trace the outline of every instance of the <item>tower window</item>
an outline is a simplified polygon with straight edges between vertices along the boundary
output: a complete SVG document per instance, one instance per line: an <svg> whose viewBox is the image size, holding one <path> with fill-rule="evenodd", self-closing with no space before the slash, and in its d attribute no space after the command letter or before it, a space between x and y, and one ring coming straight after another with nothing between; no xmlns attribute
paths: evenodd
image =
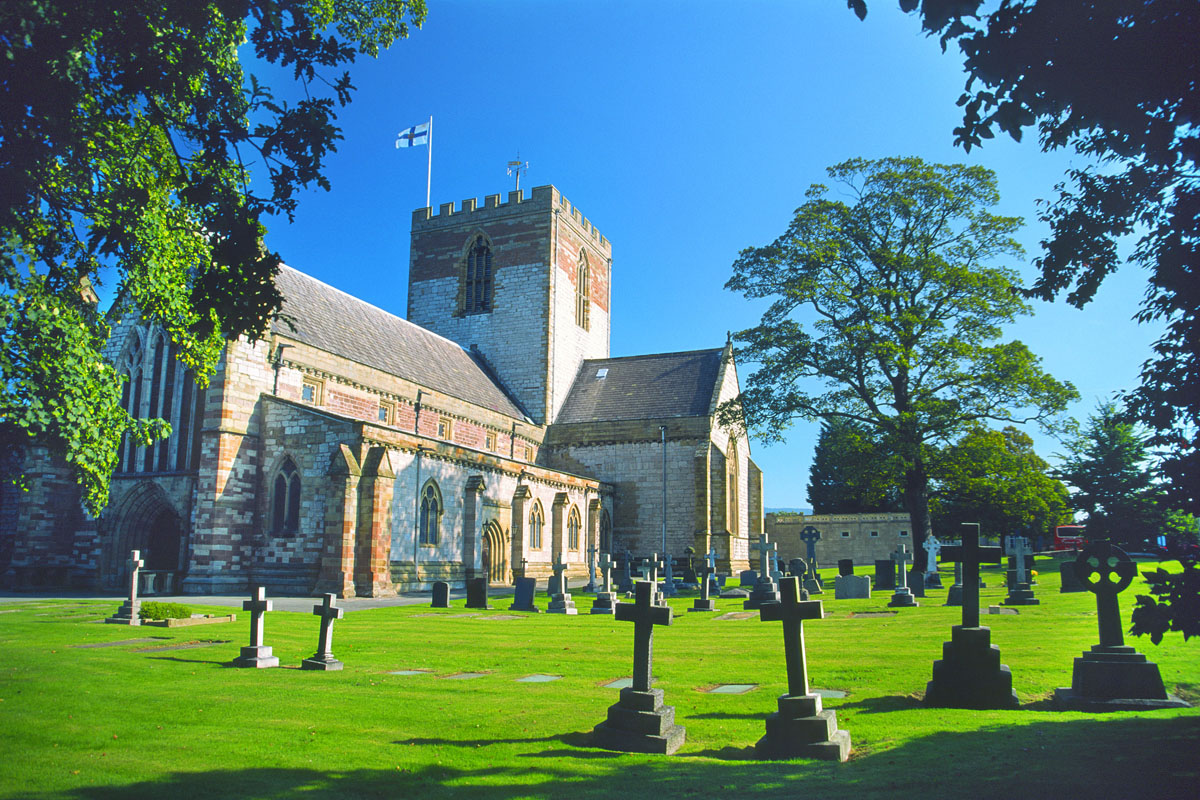
<svg viewBox="0 0 1200 800"><path fill-rule="evenodd" d="M589 329L589 301L590 275L587 255L585 251L581 250L577 267L576 284L576 317L577 325L585 329Z"/></svg>
<svg viewBox="0 0 1200 800"><path fill-rule="evenodd" d="M493 275L492 250L483 236L479 235L472 244L468 253L465 267L463 312L468 314L483 313L492 311Z"/></svg>

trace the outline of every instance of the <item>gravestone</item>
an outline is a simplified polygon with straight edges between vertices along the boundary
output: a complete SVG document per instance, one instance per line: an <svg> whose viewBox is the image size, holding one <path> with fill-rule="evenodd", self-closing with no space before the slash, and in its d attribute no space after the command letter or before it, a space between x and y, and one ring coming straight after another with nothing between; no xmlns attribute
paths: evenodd
<svg viewBox="0 0 1200 800"><path fill-rule="evenodd" d="M608 553L602 553L599 563L601 579L601 589L596 598L590 611L591 614L615 614L616 594L612 589L611 572L615 564Z"/></svg>
<svg viewBox="0 0 1200 800"><path fill-rule="evenodd" d="M744 570L739 573L739 585L744 587L748 586L752 588L758 582L759 573L754 570Z"/></svg>
<svg viewBox="0 0 1200 800"><path fill-rule="evenodd" d="M772 580L777 583L783 576L783 575L779 568L778 557L778 553L776 548L772 548L769 554L770 556L770 573Z"/></svg>
<svg viewBox="0 0 1200 800"><path fill-rule="evenodd" d="M822 709L822 696L809 690L802 621L823 618L822 602L809 600L807 594L801 590L799 578L789 577L782 581L780 587L781 602L760 607L760 620L783 623L784 644L788 691L778 699L778 710L766 719L766 733L755 745L757 757L772 759L813 758L826 760L845 761L850 753L850 738L847 732L837 728L836 712Z"/></svg>
<svg viewBox="0 0 1200 800"><path fill-rule="evenodd" d="M980 625L979 580L980 563L1000 563L1002 557L1000 547L979 546L979 524L963 523L962 542L955 546L943 546L942 558L962 564L962 625L952 626L952 640L943 644L943 658L934 662L932 679L927 685L924 701L927 705L976 709L1015 708L1020 703L1012 687L1012 674L1008 667L1000 663L1000 650L990 643L990 628Z"/></svg>
<svg viewBox="0 0 1200 800"><path fill-rule="evenodd" d="M141 625L140 614L140 602L138 598L138 570L144 566L144 562L141 558L140 550L132 550L127 565L130 569L130 590L129 597L118 609L113 616L105 619L105 623L121 624L136 626Z"/></svg>
<svg viewBox="0 0 1200 800"><path fill-rule="evenodd" d="M691 612L707 612L716 610L715 602L710 595L710 585L709 576L713 568L706 564L702 569L701 584L701 597L694 600L692 608L687 610Z"/></svg>
<svg viewBox="0 0 1200 800"><path fill-rule="evenodd" d="M874 588L877 590L896 590L896 572L895 563L890 559L885 560L875 560L875 575Z"/></svg>
<svg viewBox="0 0 1200 800"><path fill-rule="evenodd" d="M491 609L492 607L488 602L488 579L481 577L479 578L473 578L467 581L466 590L467 595L465 608L473 609Z"/></svg>
<svg viewBox="0 0 1200 800"><path fill-rule="evenodd" d="M1034 596L1029 579L1026 557L1032 558L1028 540L1024 537L1010 537L1010 543L1013 553L1012 557L1015 562L1015 580L1009 588L1009 594L1002 603L1007 606L1022 605L1036 605L1041 602Z"/></svg>
<svg viewBox="0 0 1200 800"><path fill-rule="evenodd" d="M334 605L336 597L331 593L325 593L322 604L313 607L312 613L321 618L319 638L317 652L311 657L302 661L300 668L310 670L334 671L343 669L343 663L334 657L331 649L334 621L343 617L344 610Z"/></svg>
<svg viewBox="0 0 1200 800"><path fill-rule="evenodd" d="M265 613L272 610L272 601L265 599L265 587L255 586L250 600L243 601L243 610L250 612L250 645L241 648L239 657L233 661L235 666L245 668L270 668L279 666L279 658L272 655L272 648L263 645L263 623Z"/></svg>
<svg viewBox="0 0 1200 800"><path fill-rule="evenodd" d="M617 589L618 593L627 593L633 591L632 567L633 555L627 548L624 552L622 571L618 582Z"/></svg>
<svg viewBox="0 0 1200 800"><path fill-rule="evenodd" d="M719 555L713 546L705 556L706 565L709 569L709 580L712 584L709 589L710 593L715 592L719 593L720 585L717 573L717 560Z"/></svg>
<svg viewBox="0 0 1200 800"><path fill-rule="evenodd" d="M854 563L853 559L840 559L838 562L838 572L839 576L848 576L854 574Z"/></svg>
<svg viewBox="0 0 1200 800"><path fill-rule="evenodd" d="M670 554L666 554L663 559L664 571L664 577L663 588L661 594L666 597L673 597L677 596L674 580L672 561Z"/></svg>
<svg viewBox="0 0 1200 800"><path fill-rule="evenodd" d="M548 585L548 593L551 598L547 608L547 613L571 615L578 615L577 610L570 594L567 590L568 586L565 574L566 564L562 562L561 556L556 556L552 568L555 574L550 579Z"/></svg>
<svg viewBox="0 0 1200 800"><path fill-rule="evenodd" d="M592 594L596 592L595 578L597 549L591 546L588 550L588 582L582 591L586 594Z"/></svg>
<svg viewBox="0 0 1200 800"><path fill-rule="evenodd" d="M754 546L759 551L760 567L760 576L746 601L742 604L745 609L756 609L766 604L779 602L778 584L771 578L770 561L771 557L777 550L777 545L769 541L768 535L763 532Z"/></svg>
<svg viewBox="0 0 1200 800"><path fill-rule="evenodd" d="M793 558L788 560L787 565L787 575L790 576L802 577L807 571L807 563L802 558Z"/></svg>
<svg viewBox="0 0 1200 800"><path fill-rule="evenodd" d="M1061 578L1060 593L1071 593L1087 591L1088 589L1079 578L1076 569L1076 559L1071 559L1059 562L1059 569Z"/></svg>
<svg viewBox="0 0 1200 800"><path fill-rule="evenodd" d="M514 601L508 610L532 613L540 613L541 609L535 604L536 588L536 579L531 577L520 577L514 581Z"/></svg>
<svg viewBox="0 0 1200 800"><path fill-rule="evenodd" d="M432 591L432 600L431 607L436 608L450 608L449 599L449 583L442 581L438 581L433 584Z"/></svg>
<svg viewBox="0 0 1200 800"><path fill-rule="evenodd" d="M871 599L871 582L869 577L865 575L861 576L850 574L838 575L834 580L835 599Z"/></svg>
<svg viewBox="0 0 1200 800"><path fill-rule="evenodd" d="M961 606L963 593L962 578L962 566L961 562L955 562L954 567L955 573L954 582L948 591L946 606Z"/></svg>
<svg viewBox="0 0 1200 800"><path fill-rule="evenodd" d="M694 562L695 548L688 546L685 550L685 560L682 578L682 583L687 586L694 588L698 588L698 578L696 568Z"/></svg>
<svg viewBox="0 0 1200 800"><path fill-rule="evenodd" d="M1136 565L1124 551L1107 541L1089 543L1080 553L1075 563L1078 578L1096 597L1100 642L1074 661L1071 687L1061 687L1055 690L1055 703L1065 709L1081 711L1104 711L1188 707L1185 701L1167 694L1157 665L1131 647L1124 645L1118 594L1128 587L1137 573Z"/></svg>
<svg viewBox="0 0 1200 800"><path fill-rule="evenodd" d="M639 581L636 586L636 603L621 603L617 605L616 620L634 622L634 658L632 686L620 689L620 700L608 709L607 719L594 727L593 743L602 748L626 752L670 754L678 750L685 740L685 728L674 724L674 707L663 706L663 690L651 688L653 660L653 626L672 624L672 608L654 603L655 586L647 581Z"/></svg>
<svg viewBox="0 0 1200 800"><path fill-rule="evenodd" d="M1013 589L1018 581L1018 562L1015 556L1009 555L1007 559L1007 568L1005 573L1007 589ZM1029 551L1022 560L1024 572L1026 576L1024 581L1036 586L1037 582L1031 574L1035 567L1034 555ZM1015 547L1015 540L1020 537L1010 537L1010 546Z"/></svg>
<svg viewBox="0 0 1200 800"><path fill-rule="evenodd" d="M913 607L919 605L907 585L908 570L906 565L912 561L912 555L904 544L900 544L893 555L894 569L898 576L899 582L888 605L890 607Z"/></svg>
<svg viewBox="0 0 1200 800"><path fill-rule="evenodd" d="M659 605L663 604L663 594L658 588L658 570L662 569L664 565L657 553L653 553L649 558L642 559L641 566L641 570L643 579L648 581L656 588L652 598L654 603Z"/></svg>
<svg viewBox="0 0 1200 800"><path fill-rule="evenodd" d="M908 576L906 585L914 597L923 599L926 595L925 590L925 583L926 573L922 570L914 565L908 572Z"/></svg>
<svg viewBox="0 0 1200 800"><path fill-rule="evenodd" d="M800 533L800 539L806 544L806 560L808 567L808 577L816 583L818 589L823 589L823 583L818 571L819 567L815 548L816 542L820 540L821 534L819 530L812 526L806 526Z"/></svg>
<svg viewBox="0 0 1200 800"><path fill-rule="evenodd" d="M800 578L802 589L811 595L824 593L822 587L816 576L815 567L802 559L796 559L799 563L799 572L794 575Z"/></svg>
<svg viewBox="0 0 1200 800"><path fill-rule="evenodd" d="M926 552L927 561L923 581L925 588L943 588L937 566L938 556L942 547L942 543L931 534L926 537L923 547Z"/></svg>

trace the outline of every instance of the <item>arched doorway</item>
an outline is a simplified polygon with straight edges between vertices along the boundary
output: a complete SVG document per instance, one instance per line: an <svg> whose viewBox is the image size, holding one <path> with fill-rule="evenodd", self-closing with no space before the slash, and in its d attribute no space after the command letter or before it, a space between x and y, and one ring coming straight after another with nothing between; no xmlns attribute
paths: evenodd
<svg viewBox="0 0 1200 800"><path fill-rule="evenodd" d="M508 580L508 565L505 556L504 534L498 523L491 521L484 528L482 540L482 554L483 570L490 583L507 584Z"/></svg>
<svg viewBox="0 0 1200 800"><path fill-rule="evenodd" d="M186 552L185 533L181 516L175 509L161 487L152 481L143 481L130 491L118 505L116 512L108 516L105 525L102 571L102 582L106 587L124 590L128 588L130 550L139 550L144 564L142 568L143 583L141 589L144 594L176 592L185 571Z"/></svg>

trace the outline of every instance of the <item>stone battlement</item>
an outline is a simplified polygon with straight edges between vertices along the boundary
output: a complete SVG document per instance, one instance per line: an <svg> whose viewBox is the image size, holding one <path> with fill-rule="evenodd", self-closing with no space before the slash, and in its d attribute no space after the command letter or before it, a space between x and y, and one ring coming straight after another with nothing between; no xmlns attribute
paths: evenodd
<svg viewBox="0 0 1200 800"><path fill-rule="evenodd" d="M415 209L412 213L412 227L414 231L453 225L460 225L514 214L556 211L569 215L604 251L611 251L611 245L595 226L552 185L534 187L529 197L525 196L525 190L509 191L505 201L501 203L501 194L486 195L481 206L477 198L466 198L457 209L455 202L441 203L435 216L431 207Z"/></svg>

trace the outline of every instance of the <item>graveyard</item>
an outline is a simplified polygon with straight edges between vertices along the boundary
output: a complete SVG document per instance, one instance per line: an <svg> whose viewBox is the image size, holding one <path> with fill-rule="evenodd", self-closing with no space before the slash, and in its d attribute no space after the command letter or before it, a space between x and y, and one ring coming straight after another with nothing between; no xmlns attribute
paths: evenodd
<svg viewBox="0 0 1200 800"><path fill-rule="evenodd" d="M571 589L577 614L545 613L552 600L542 588L532 602L544 613L513 611L513 598L491 594L489 608L467 608L464 600L337 613L330 599L313 598L314 614L267 610L262 596L249 599L234 621L177 628L104 624L121 602L70 599L0 602L0 622L7 658L0 680L4 733L0 740L0 798L295 797L527 798L674 797L758 798L789 796L864 798L924 795L973 797L1195 797L1200 707L1095 713L1058 710L1054 692L1071 684L1073 660L1100 641L1096 596L1088 591L1061 593L1057 561L1040 557L1034 562L1037 605L1008 606L1003 564L984 562L980 568L979 617L1011 672L1017 707L979 710L925 706L923 695L964 608L944 605L955 574L951 563L941 563L942 590L928 588L915 606L891 607L892 590L876 590L870 599L836 599L832 590L837 569L821 569L825 591L797 604L799 583L783 581L783 603L745 610L743 598L711 598L716 611L690 614L700 593L681 591L640 616L622 592L616 598L630 611L590 614L595 595ZM757 748L781 695L805 691L788 684L796 627L788 628L788 609L799 609L807 683L852 745L846 762L779 757ZM686 736L671 755L620 752L597 746L594 734L610 707L654 690ZM1200 698L1198 643L1171 634L1159 645L1126 635L1124 642L1157 664L1168 692L1195 704ZM653 635L653 661L635 660L635 630ZM1126 630L1139 578L1118 598ZM193 606L191 611L227 615L230 609Z"/></svg>

